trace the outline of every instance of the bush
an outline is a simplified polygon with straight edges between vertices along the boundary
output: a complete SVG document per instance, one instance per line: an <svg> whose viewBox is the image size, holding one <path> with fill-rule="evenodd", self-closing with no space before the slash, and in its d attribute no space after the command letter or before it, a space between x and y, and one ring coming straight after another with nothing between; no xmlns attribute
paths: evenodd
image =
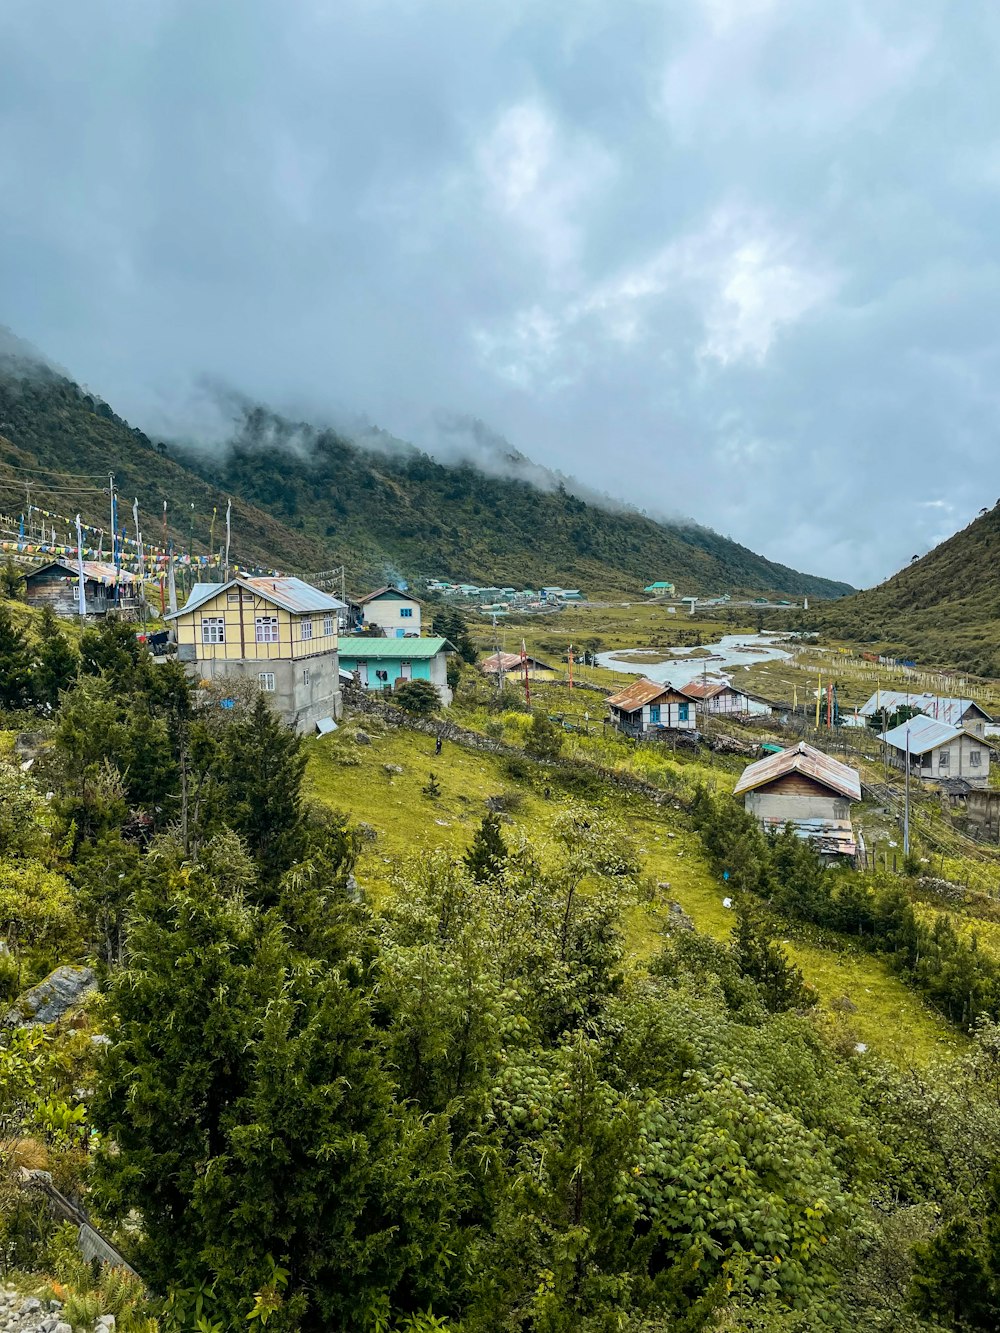
<svg viewBox="0 0 1000 1333"><path fill-rule="evenodd" d="M440 705L440 699L436 688L428 680L412 680L396 689L393 701L410 714L416 716L430 716L436 712Z"/></svg>

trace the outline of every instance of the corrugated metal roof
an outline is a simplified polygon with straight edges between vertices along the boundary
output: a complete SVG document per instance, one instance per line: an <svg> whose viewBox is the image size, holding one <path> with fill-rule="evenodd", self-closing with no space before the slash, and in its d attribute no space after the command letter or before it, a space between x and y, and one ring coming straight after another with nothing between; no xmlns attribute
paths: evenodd
<svg viewBox="0 0 1000 1333"><path fill-rule="evenodd" d="M734 795L757 789L791 773L800 773L853 800L861 800L860 776L856 770L834 759L804 742L750 764L744 771L734 789Z"/></svg>
<svg viewBox="0 0 1000 1333"><path fill-rule="evenodd" d="M728 681L692 681L685 685L684 690L686 694L699 699L711 699L728 689L738 694L742 692L736 690Z"/></svg>
<svg viewBox="0 0 1000 1333"><path fill-rule="evenodd" d="M455 651L447 639L439 637L419 637L399 639L390 639L371 636L349 636L340 638L338 647L341 660L348 659L377 660L421 660L430 658L442 651Z"/></svg>
<svg viewBox="0 0 1000 1333"><path fill-rule="evenodd" d="M676 693L688 698L688 687L676 687L669 683L651 681L645 678L641 678L624 690L607 699L608 706L630 713L654 701L668 693Z"/></svg>
<svg viewBox="0 0 1000 1333"><path fill-rule="evenodd" d="M169 620L193 611L222 592L241 587L254 596L262 598L294 614L338 611L345 608L345 603L295 577L289 576L233 578L227 583L218 584L210 583L197 584L185 605L176 612L168 613L163 619Z"/></svg>
<svg viewBox="0 0 1000 1333"><path fill-rule="evenodd" d="M116 582L130 583L136 581L135 576L126 570L118 571L113 563L88 560L83 560L84 578L112 587ZM61 569L74 577L78 577L78 564L76 560L58 558L25 573L28 578L51 569Z"/></svg>
<svg viewBox="0 0 1000 1333"><path fill-rule="evenodd" d="M921 755L941 746L950 743L963 733L963 728L938 720L924 714L918 714L882 735L882 740L903 753L907 747L907 731L909 735L909 748L911 755Z"/></svg>
<svg viewBox="0 0 1000 1333"><path fill-rule="evenodd" d="M419 600L408 592L393 585L386 585L358 599L358 605L362 606L371 601L382 596L387 593L396 593L400 599L405 600L412 601L419 604Z"/></svg>
<svg viewBox="0 0 1000 1333"><path fill-rule="evenodd" d="M499 657L499 670L505 672L514 671L522 667L520 654L499 652L499 654L495 653L484 659L479 665L480 670L486 674L497 673ZM526 658L529 667L545 670L553 670L549 665L528 654Z"/></svg>
<svg viewBox="0 0 1000 1333"><path fill-rule="evenodd" d="M989 720L990 714L979 704L970 698L936 696L926 692L911 692L896 690L882 690L873 695L859 710L859 714L868 717L883 709L893 712L900 707L910 705L936 720L954 725L958 725L970 707Z"/></svg>

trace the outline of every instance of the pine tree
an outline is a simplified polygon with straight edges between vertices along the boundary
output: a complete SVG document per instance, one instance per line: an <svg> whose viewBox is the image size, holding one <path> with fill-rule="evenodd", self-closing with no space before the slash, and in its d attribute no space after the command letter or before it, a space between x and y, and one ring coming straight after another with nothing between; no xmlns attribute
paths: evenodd
<svg viewBox="0 0 1000 1333"><path fill-rule="evenodd" d="M44 606L39 626L39 641L34 668L32 687L36 703L43 709L55 709L61 691L67 688L75 677L79 667L79 657L59 628L57 620L50 607Z"/></svg>
<svg viewBox="0 0 1000 1333"><path fill-rule="evenodd" d="M0 603L0 707L11 710L29 707L32 701L32 668L31 655L24 634L14 623L7 605Z"/></svg>
<svg viewBox="0 0 1000 1333"><path fill-rule="evenodd" d="M534 711L524 746L526 753L537 759L548 760L555 759L560 753L563 743L563 734L559 727L540 711Z"/></svg>
<svg viewBox="0 0 1000 1333"><path fill-rule="evenodd" d="M733 949L741 974L751 979L759 986L764 1005L772 1012L808 1007L815 1003L815 994L807 984L800 969L789 961L781 947L772 940L762 920L748 908L740 909L737 925L733 932Z"/></svg>
<svg viewBox="0 0 1000 1333"><path fill-rule="evenodd" d="M23 573L14 563L9 555L7 561L0 571L0 597L9 600L16 600L20 598L24 589L25 582Z"/></svg>
<svg viewBox="0 0 1000 1333"><path fill-rule="evenodd" d="M502 875L507 856L507 849L501 834L500 817L496 812L489 812L483 819L464 858L465 863L474 879L480 883L497 878Z"/></svg>

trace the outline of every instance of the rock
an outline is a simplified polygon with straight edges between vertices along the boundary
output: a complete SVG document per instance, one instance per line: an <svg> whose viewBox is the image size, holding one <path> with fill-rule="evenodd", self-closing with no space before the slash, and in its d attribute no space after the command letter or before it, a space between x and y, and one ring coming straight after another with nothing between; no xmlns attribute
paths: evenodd
<svg viewBox="0 0 1000 1333"><path fill-rule="evenodd" d="M404 771L403 766L397 764L385 763L382 767L387 774L402 774Z"/></svg>
<svg viewBox="0 0 1000 1333"><path fill-rule="evenodd" d="M354 734L354 739L357 744L362 745L371 745L372 743L370 735L359 728Z"/></svg>
<svg viewBox="0 0 1000 1333"><path fill-rule="evenodd" d="M72 1329L70 1325L64 1321L60 1321L56 1326L53 1333L72 1333Z"/></svg>
<svg viewBox="0 0 1000 1333"><path fill-rule="evenodd" d="M18 1312L24 1314L28 1314L33 1313L41 1309L41 1302L36 1298L30 1297L23 1301Z"/></svg>
<svg viewBox="0 0 1000 1333"><path fill-rule="evenodd" d="M56 969L41 982L16 1000L4 1018L4 1025L24 1027L53 1022L81 1003L85 996L97 988L92 968L65 965Z"/></svg>
<svg viewBox="0 0 1000 1333"><path fill-rule="evenodd" d="M833 1001L832 1007L844 1012L853 1013L857 1012L857 1006L852 1002L848 996L845 995Z"/></svg>
<svg viewBox="0 0 1000 1333"><path fill-rule="evenodd" d="M95 1332L101 1329L106 1329L111 1333L116 1329L116 1317L112 1314L104 1314L98 1319Z"/></svg>
<svg viewBox="0 0 1000 1333"><path fill-rule="evenodd" d="M669 905L669 913L668 924L671 929L680 929L688 931L694 931L695 927L693 920L676 901L671 901Z"/></svg>

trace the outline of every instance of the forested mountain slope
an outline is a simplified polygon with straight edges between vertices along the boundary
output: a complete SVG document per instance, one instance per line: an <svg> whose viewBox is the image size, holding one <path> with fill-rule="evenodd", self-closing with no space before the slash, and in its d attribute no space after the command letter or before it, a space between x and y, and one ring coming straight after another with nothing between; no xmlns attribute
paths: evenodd
<svg viewBox="0 0 1000 1333"><path fill-rule="evenodd" d="M343 562L356 584L393 577L450 577L530 586L548 582L579 585L590 591L634 593L653 577L670 577L685 591L762 590L817 597L839 597L849 585L800 573L767 560L708 529L692 524L661 524L638 513L593 505L558 486L546 491L516 477L490 476L470 464L447 466L381 432L371 432L362 445L250 406L239 413L228 445L214 450L156 442L117 416L110 407L52 369L0 357L0 510L16 514L25 508L25 481L34 479L33 503L98 524L107 516L100 475L114 470L122 499L138 497L148 532L155 527L166 498L172 534L181 550L207 551L213 506L222 514L228 496L234 497L233 548L235 557L304 574ZM36 474L42 468L65 474L94 474L84 486L66 476ZM532 465L512 454L511 467Z"/></svg>
<svg viewBox="0 0 1000 1333"><path fill-rule="evenodd" d="M981 675L1000 675L1000 503L880 585L818 609L817 617L824 630L920 661L962 667Z"/></svg>

